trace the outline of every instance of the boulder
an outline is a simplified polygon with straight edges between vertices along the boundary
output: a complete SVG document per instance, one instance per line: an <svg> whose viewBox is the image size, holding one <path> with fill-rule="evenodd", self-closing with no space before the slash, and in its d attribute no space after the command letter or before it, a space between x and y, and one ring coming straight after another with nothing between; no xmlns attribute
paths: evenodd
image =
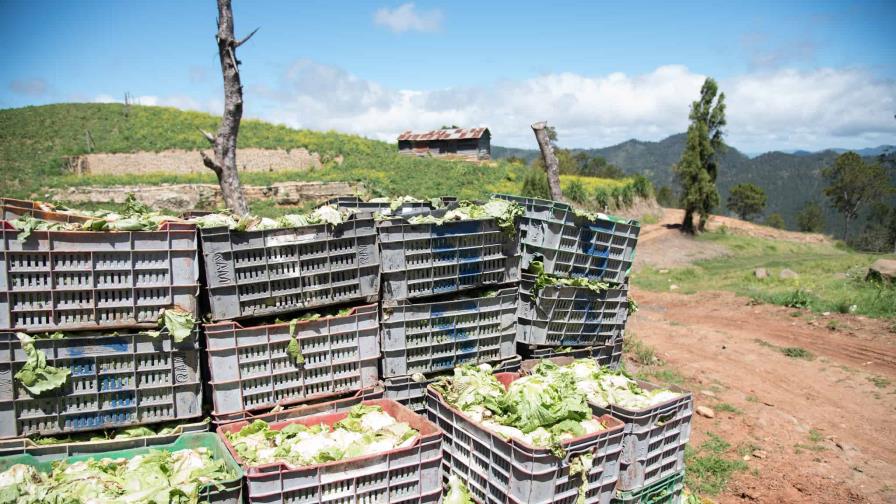
<svg viewBox="0 0 896 504"><path fill-rule="evenodd" d="M779 278L784 279L795 279L799 277L798 273L794 271L787 268L783 269L779 272Z"/></svg>
<svg viewBox="0 0 896 504"><path fill-rule="evenodd" d="M714 410L706 406L698 406L695 410L698 415L711 419L715 417L715 413Z"/></svg>
<svg viewBox="0 0 896 504"><path fill-rule="evenodd" d="M896 260L888 259L878 259L870 266L865 280L872 280L891 283L896 283Z"/></svg>

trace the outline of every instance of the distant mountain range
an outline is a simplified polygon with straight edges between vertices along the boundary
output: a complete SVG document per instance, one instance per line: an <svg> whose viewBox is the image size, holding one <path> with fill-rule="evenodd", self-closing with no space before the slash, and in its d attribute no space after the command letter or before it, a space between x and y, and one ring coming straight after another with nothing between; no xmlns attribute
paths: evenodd
<svg viewBox="0 0 896 504"><path fill-rule="evenodd" d="M728 147L721 157L718 184L723 204L718 211L724 213L724 205L731 187L742 182L754 183L764 189L768 197L766 215L777 211L783 216L789 228L796 228L795 214L808 202L814 200L821 202L826 210L828 225L828 230L839 229L840 218L834 211L828 208L822 191L826 185L821 175L821 170L832 163L839 153L847 149L829 149L817 152L799 151L788 153L776 151L751 157L732 147ZM677 190L672 166L679 161L686 142L686 133L672 135L658 142L630 140L609 147L594 149L571 149L604 158L628 174L640 173L650 179L656 187L668 186ZM492 157L499 158L516 156L530 161L540 155L539 150L507 148L492 146ZM896 153L896 147L888 144L877 147L857 150L859 154L871 160L882 153Z"/></svg>

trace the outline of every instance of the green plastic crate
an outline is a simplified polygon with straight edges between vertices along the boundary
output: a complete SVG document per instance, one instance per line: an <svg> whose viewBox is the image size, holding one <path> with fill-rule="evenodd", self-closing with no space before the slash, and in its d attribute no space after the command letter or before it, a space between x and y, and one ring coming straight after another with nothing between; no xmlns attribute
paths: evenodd
<svg viewBox="0 0 896 504"><path fill-rule="evenodd" d="M158 445L69 456L59 454L51 458L45 458L39 459L28 453L19 454L0 458L0 472L5 471L16 464L26 464L34 467L43 472L51 471L53 461L64 459L71 463L85 460L103 458L129 458L146 453L153 449L158 450L174 451L204 447L211 451L215 459L222 459L230 471L237 475L234 479L226 481L220 483L220 488L213 485L206 485L201 489L200 502L212 504L240 504L242 500L242 484L243 472L215 433L204 432L183 434L171 443Z"/></svg>
<svg viewBox="0 0 896 504"><path fill-rule="evenodd" d="M617 491L615 497L612 501L612 504L681 504L684 485L684 481L685 471L680 471L651 484L636 490L622 491Z"/></svg>

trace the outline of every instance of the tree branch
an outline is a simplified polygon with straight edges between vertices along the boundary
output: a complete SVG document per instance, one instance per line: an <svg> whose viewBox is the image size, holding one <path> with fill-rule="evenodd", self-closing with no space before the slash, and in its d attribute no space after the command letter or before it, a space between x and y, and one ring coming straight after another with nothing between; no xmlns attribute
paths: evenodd
<svg viewBox="0 0 896 504"><path fill-rule="evenodd" d="M200 153L203 163L206 167L210 169L219 177L221 176L222 170L221 166L208 156L201 150Z"/></svg>
<svg viewBox="0 0 896 504"><path fill-rule="evenodd" d="M213 145L214 145L215 141L215 136L208 132L200 128L197 128L200 132L205 138L207 140Z"/></svg>
<svg viewBox="0 0 896 504"><path fill-rule="evenodd" d="M235 42L233 46L234 48L238 48L239 47L249 40L260 28L261 27L259 27L254 30L247 36L241 40Z"/></svg>

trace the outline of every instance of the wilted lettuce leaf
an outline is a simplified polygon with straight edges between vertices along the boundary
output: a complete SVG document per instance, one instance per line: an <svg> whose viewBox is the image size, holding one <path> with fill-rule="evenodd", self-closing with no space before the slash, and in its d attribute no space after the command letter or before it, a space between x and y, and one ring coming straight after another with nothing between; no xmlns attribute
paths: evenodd
<svg viewBox="0 0 896 504"><path fill-rule="evenodd" d="M194 316L189 312L176 308L164 310L158 322L158 324L163 330L149 331L144 331L143 333L152 337L158 337L163 334L167 334L171 336L175 343L179 343L191 336L196 323Z"/></svg>
<svg viewBox="0 0 896 504"><path fill-rule="evenodd" d="M15 377L31 394L36 395L63 386L71 372L69 368L58 368L47 364L47 359L45 353L34 346L34 338L24 333L17 333L27 360L23 367L16 373Z"/></svg>

